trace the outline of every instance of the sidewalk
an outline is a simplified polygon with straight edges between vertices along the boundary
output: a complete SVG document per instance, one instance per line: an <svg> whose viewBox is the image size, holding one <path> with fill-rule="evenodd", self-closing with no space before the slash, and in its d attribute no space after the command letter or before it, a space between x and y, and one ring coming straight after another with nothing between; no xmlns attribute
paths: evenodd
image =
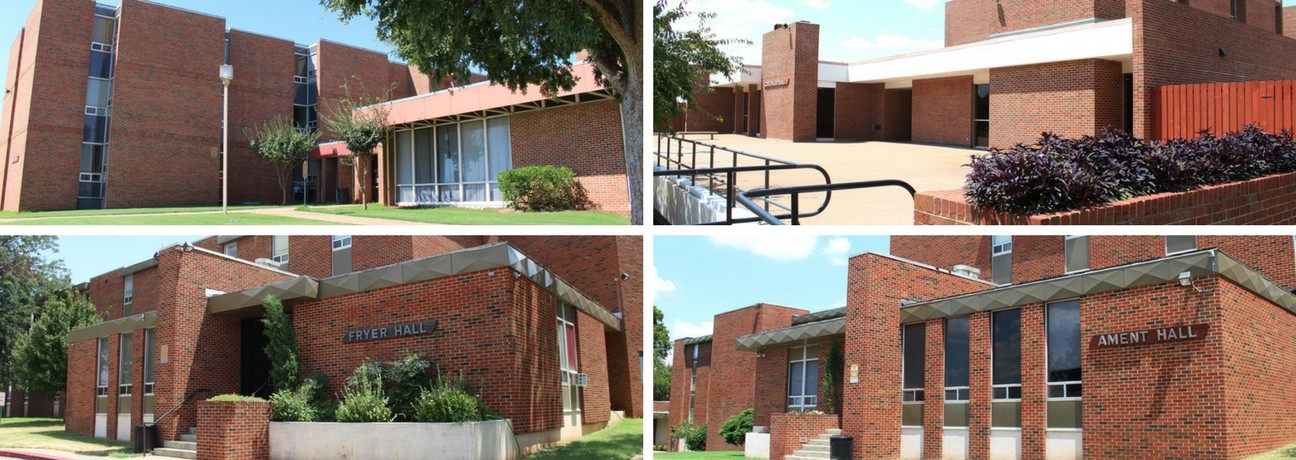
<svg viewBox="0 0 1296 460"><path fill-rule="evenodd" d="M102 460L109 457L101 456L95 456L85 455L69 452L45 449L27 449L5 448L0 450L0 458L12 458L28 460Z"/></svg>
<svg viewBox="0 0 1296 460"><path fill-rule="evenodd" d="M437 225L425 223L408 221L350 216L299 211L292 207L272 208L258 209L246 211L248 213L322 221L334 223L357 225Z"/></svg>

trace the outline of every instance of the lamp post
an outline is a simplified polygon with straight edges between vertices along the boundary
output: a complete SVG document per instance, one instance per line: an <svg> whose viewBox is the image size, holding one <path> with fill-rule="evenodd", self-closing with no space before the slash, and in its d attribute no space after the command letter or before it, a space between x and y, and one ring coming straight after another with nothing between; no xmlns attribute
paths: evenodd
<svg viewBox="0 0 1296 460"><path fill-rule="evenodd" d="M233 78L234 74L233 65L220 65L220 77L224 86L222 133L223 138L222 159L222 210L223 214L228 214L228 101L229 86Z"/></svg>

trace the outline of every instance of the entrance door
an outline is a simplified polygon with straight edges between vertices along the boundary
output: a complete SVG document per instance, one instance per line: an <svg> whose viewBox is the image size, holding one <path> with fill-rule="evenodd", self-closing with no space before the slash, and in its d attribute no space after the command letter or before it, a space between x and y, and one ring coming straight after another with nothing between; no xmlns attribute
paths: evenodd
<svg viewBox="0 0 1296 460"><path fill-rule="evenodd" d="M241 320L240 356L241 360L240 381L240 394L261 396L270 394L273 390L269 384L270 374L270 361L264 351L268 341L264 333L264 327L259 317Z"/></svg>
<svg viewBox="0 0 1296 460"><path fill-rule="evenodd" d="M990 114L989 97L990 84L979 84L974 87L975 108L974 117L974 147L986 148L989 147Z"/></svg>
<svg viewBox="0 0 1296 460"><path fill-rule="evenodd" d="M830 139L834 138L835 117L835 88L818 88L817 99L817 132L816 137L822 139Z"/></svg>

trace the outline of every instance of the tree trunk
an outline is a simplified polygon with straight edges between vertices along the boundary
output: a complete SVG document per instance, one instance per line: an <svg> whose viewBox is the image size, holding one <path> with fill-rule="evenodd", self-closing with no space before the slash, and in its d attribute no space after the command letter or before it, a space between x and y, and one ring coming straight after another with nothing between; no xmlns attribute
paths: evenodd
<svg viewBox="0 0 1296 460"><path fill-rule="evenodd" d="M622 123L623 144L627 178L628 195L632 225L643 225L643 213L641 196L643 189L643 96L641 72L633 71L627 74L627 90L623 92L620 107Z"/></svg>
<svg viewBox="0 0 1296 460"><path fill-rule="evenodd" d="M365 174L368 170L367 165L367 155L357 155L356 161L352 162L355 169L355 178L359 183L359 190L362 203L362 209L367 210L367 183Z"/></svg>
<svg viewBox="0 0 1296 460"><path fill-rule="evenodd" d="M280 166L278 168L278 173L277 177L280 189L281 189L281 205L287 205L287 191L288 187L286 185L292 181L284 179L291 174L291 167Z"/></svg>

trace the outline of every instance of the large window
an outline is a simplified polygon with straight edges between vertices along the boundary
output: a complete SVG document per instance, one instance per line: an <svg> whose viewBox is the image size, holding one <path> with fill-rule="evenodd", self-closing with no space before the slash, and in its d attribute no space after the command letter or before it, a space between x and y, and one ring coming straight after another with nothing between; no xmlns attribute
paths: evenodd
<svg viewBox="0 0 1296 460"><path fill-rule="evenodd" d="M925 323L916 323L903 326L902 332L903 365L902 380L902 426L921 426L923 422L922 404L925 399Z"/></svg>
<svg viewBox="0 0 1296 460"><path fill-rule="evenodd" d="M1082 398L1080 300L1047 304L1048 390L1048 428L1081 428L1081 410L1080 399Z"/></svg>
<svg viewBox="0 0 1296 460"><path fill-rule="evenodd" d="M101 337L98 341L97 359L96 396L107 396L107 391L110 369L109 365L110 351L109 337Z"/></svg>
<svg viewBox="0 0 1296 460"><path fill-rule="evenodd" d="M318 57L318 49L314 46L306 47L297 45L295 55L294 94L294 126L300 130L317 129L318 119L317 109L318 99L318 88L316 72L316 61Z"/></svg>
<svg viewBox="0 0 1296 460"><path fill-rule="evenodd" d="M969 375L970 349L970 316L945 319L944 342L945 347L944 412L944 427L968 427Z"/></svg>
<svg viewBox="0 0 1296 460"><path fill-rule="evenodd" d="M579 386L578 387L579 369L576 328L577 314L575 308L570 305L563 304L559 306L558 327L558 337L560 360L561 384L563 395L563 408L565 413L572 414L580 411Z"/></svg>
<svg viewBox="0 0 1296 460"><path fill-rule="evenodd" d="M346 236L336 236L332 236L332 249L335 251L343 249L350 248L352 244L352 237L348 235Z"/></svg>
<svg viewBox="0 0 1296 460"><path fill-rule="evenodd" d="M1012 245L1012 236L992 236L992 258L991 263L993 282L1001 285L1010 284L1012 281L1012 263L1011 256L1013 243Z"/></svg>
<svg viewBox="0 0 1296 460"><path fill-rule="evenodd" d="M990 84L978 84L974 86L975 109L974 128L974 147L989 147L990 117Z"/></svg>
<svg viewBox="0 0 1296 460"><path fill-rule="evenodd" d="M1064 244L1064 249L1065 267L1066 273L1073 273L1083 271L1090 269L1089 239L1088 236L1079 236L1071 235L1065 237Z"/></svg>
<svg viewBox="0 0 1296 460"><path fill-rule="evenodd" d="M287 263L289 260L289 236L285 235L276 235L272 237L272 260L281 263Z"/></svg>
<svg viewBox="0 0 1296 460"><path fill-rule="evenodd" d="M144 394L153 394L155 381L154 372L154 359L156 334L154 328L145 329L144 343L143 364L143 370Z"/></svg>
<svg viewBox="0 0 1296 460"><path fill-rule="evenodd" d="M97 8L92 31L87 88L83 116L83 144L78 179L77 208L103 208L106 189L105 178L109 137L108 129L110 124L115 34L115 10L105 7Z"/></svg>
<svg viewBox="0 0 1296 460"><path fill-rule="evenodd" d="M127 275L124 279L124 304L131 304L133 301L133 292L134 288L133 284L133 275Z"/></svg>
<svg viewBox="0 0 1296 460"><path fill-rule="evenodd" d="M813 410L818 406L819 365L818 348L815 344L810 346L792 347L789 351L788 397L788 411L803 412Z"/></svg>
<svg viewBox="0 0 1296 460"><path fill-rule="evenodd" d="M694 419L695 411L695 402L697 383L697 368L699 361L699 350L700 344L694 344L692 347L692 365L690 369L691 373L690 386L689 410L688 419L691 423Z"/></svg>
<svg viewBox="0 0 1296 460"><path fill-rule="evenodd" d="M430 128L400 131L396 135L397 150L395 155L398 202L402 204L428 204L466 202L502 202L496 179L498 174L512 168L509 117L501 116L455 123L446 123Z"/></svg>
<svg viewBox="0 0 1296 460"><path fill-rule="evenodd" d="M1197 249L1197 236L1165 236L1166 254L1170 255L1179 253L1192 251Z"/></svg>
<svg viewBox="0 0 1296 460"><path fill-rule="evenodd" d="M125 333L120 335L119 358L119 372L118 379L119 395L130 395L132 391L133 346L132 337L132 333Z"/></svg>
<svg viewBox="0 0 1296 460"><path fill-rule="evenodd" d="M1021 313L1020 309L997 311L992 314L992 403L991 426L1001 428L1021 428L1020 402L1021 396Z"/></svg>

